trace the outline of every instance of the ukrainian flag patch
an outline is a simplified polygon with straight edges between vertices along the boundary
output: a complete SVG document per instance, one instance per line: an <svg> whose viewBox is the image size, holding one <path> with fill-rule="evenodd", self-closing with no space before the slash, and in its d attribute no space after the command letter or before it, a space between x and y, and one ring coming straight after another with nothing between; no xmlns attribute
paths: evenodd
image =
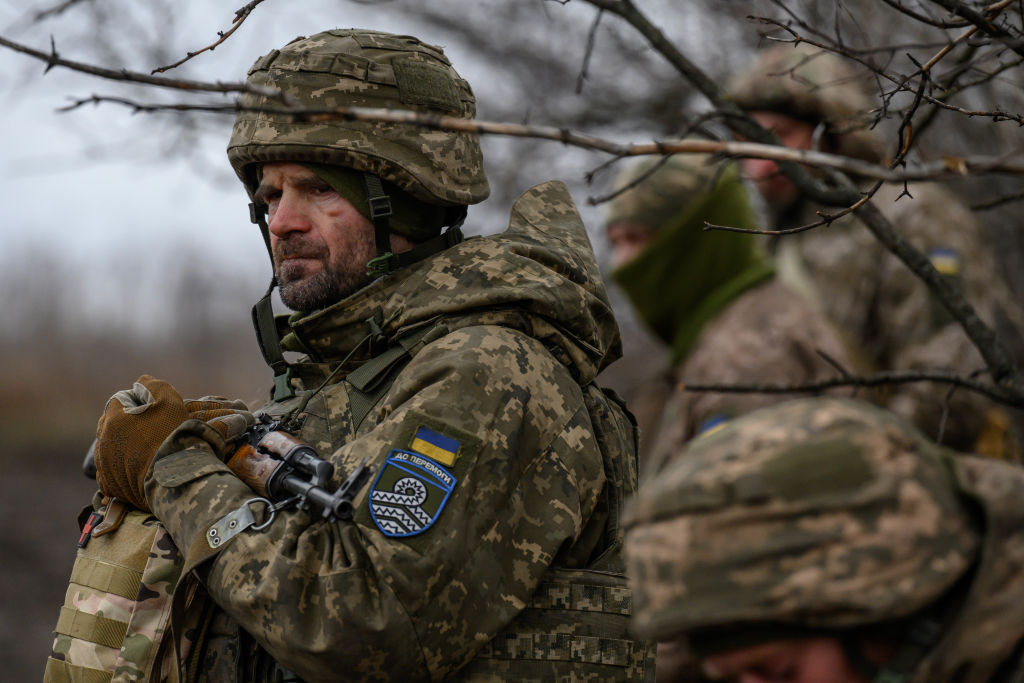
<svg viewBox="0 0 1024 683"><path fill-rule="evenodd" d="M959 254L956 250L945 248L933 248L928 255L932 266L941 274L947 276L955 276L960 274L961 266L961 262Z"/></svg>
<svg viewBox="0 0 1024 683"><path fill-rule="evenodd" d="M460 441L446 436L424 426L420 426L415 433L410 444L410 449L449 467L455 463L461 448Z"/></svg>

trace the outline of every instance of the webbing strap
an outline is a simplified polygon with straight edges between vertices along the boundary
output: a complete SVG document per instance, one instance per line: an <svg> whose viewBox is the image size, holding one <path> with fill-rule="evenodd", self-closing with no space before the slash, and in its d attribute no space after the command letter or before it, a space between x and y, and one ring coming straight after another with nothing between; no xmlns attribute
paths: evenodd
<svg viewBox="0 0 1024 683"><path fill-rule="evenodd" d="M266 294L252 307L252 318L258 344L265 361L274 373L274 401L280 401L285 400L294 396L294 392L288 380L290 375L290 366L284 358L276 325L271 300L272 289L276 286L276 280L272 279Z"/></svg>
<svg viewBox="0 0 1024 683"><path fill-rule="evenodd" d="M112 672L85 667L48 657L44 670L43 683L65 683L69 681L76 683L109 683L112 678Z"/></svg>
<svg viewBox="0 0 1024 683"><path fill-rule="evenodd" d="M124 640L128 627L126 623L112 619L82 612L76 609L62 606L55 631L60 634L112 648L120 648Z"/></svg>
<svg viewBox="0 0 1024 683"><path fill-rule="evenodd" d="M478 652L477 657L484 659L565 661L623 667L631 666L645 655L646 645L637 641L560 633L526 633L504 632L499 634Z"/></svg>
<svg viewBox="0 0 1024 683"><path fill-rule="evenodd" d="M379 277L387 274L394 269L394 256L391 251L390 236L390 221L393 211L389 196L385 193L381 179L376 175L369 173L363 173L366 193L366 199L370 213L370 218L374 226L375 241L377 254L367 265L368 274L372 277Z"/></svg>
<svg viewBox="0 0 1024 683"><path fill-rule="evenodd" d="M530 607L541 609L560 609L604 613L627 616L632 613L632 590L627 586L614 586L555 581L542 581L530 601Z"/></svg>
<svg viewBox="0 0 1024 683"><path fill-rule="evenodd" d="M115 565L85 556L79 556L75 561L70 578L70 582L81 586L116 595L133 600L137 597L142 578L142 571L119 565Z"/></svg>
<svg viewBox="0 0 1024 683"><path fill-rule="evenodd" d="M252 318L258 344L265 361L274 373L274 400L279 401L293 397L294 393L288 380L290 367L284 358L274 317L271 299L272 292L277 285L276 276L273 276L265 294L252 308ZM249 205L251 222L259 226L273 268L273 256L269 228L265 218L266 207L250 203Z"/></svg>
<svg viewBox="0 0 1024 683"><path fill-rule="evenodd" d="M453 226L440 235L417 245L411 249L394 255L393 259L397 267L404 267L418 262L428 257L445 250L463 241L464 237L460 226Z"/></svg>
<svg viewBox="0 0 1024 683"><path fill-rule="evenodd" d="M447 333L447 328L443 323L421 329L399 338L395 344L382 353L370 359L348 374L345 381L349 384L349 401L354 431L358 431L361 424L369 412L388 390L396 377L398 370L411 360L413 347L421 343L429 343Z"/></svg>

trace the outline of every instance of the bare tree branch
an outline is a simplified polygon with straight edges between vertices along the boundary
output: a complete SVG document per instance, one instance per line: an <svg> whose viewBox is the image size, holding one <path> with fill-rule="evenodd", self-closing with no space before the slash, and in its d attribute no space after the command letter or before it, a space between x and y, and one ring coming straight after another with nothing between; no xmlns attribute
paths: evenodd
<svg viewBox="0 0 1024 683"><path fill-rule="evenodd" d="M46 72L58 66L110 80L138 83L160 87L180 90L223 93L238 92L249 92L286 102L286 96L279 91L252 87L245 83L206 82L158 77L125 69L118 70L108 69L61 58L51 40L51 52L44 53L0 36L0 46L28 55L46 63Z"/></svg>
<svg viewBox="0 0 1024 683"><path fill-rule="evenodd" d="M186 57L170 65L154 69L151 73L162 73L177 67L185 63L200 54L207 51L211 51L221 44L237 30L256 7L265 0L253 0L246 5L236 11L232 27L226 31L218 31L219 39L213 43L196 51L187 53Z"/></svg>
<svg viewBox="0 0 1024 683"><path fill-rule="evenodd" d="M217 113L236 113L242 111L257 111L271 114L292 116L299 120L328 120L332 119L385 122L422 126L429 129L462 131L480 134L542 139L622 157L685 153L716 154L727 157L752 157L829 169L873 180L893 182L960 177L974 173L994 173L1024 175L1024 162L1016 163L1009 161L1007 157L950 158L942 161L910 164L903 170L897 170L857 159L813 150L801 150L783 146L748 142L686 139L634 144L618 143L608 139L562 128L486 121L387 108L343 107L324 109L278 109L262 107L246 107L240 104L144 104L124 98L94 95L73 102L60 111L70 111L87 104L112 103L129 107L139 112L174 111L201 111ZM861 195L858 190L851 204L859 203ZM844 192L843 197L853 196Z"/></svg>
<svg viewBox="0 0 1024 683"><path fill-rule="evenodd" d="M952 13L965 19L987 34L1001 41L1009 48L1018 54L1024 57L1024 43L1019 36L1012 36L1006 31L997 27L989 17L976 11L967 5L956 0L931 0L936 4L946 9ZM988 14L991 8L986 8L985 12Z"/></svg>
<svg viewBox="0 0 1024 683"><path fill-rule="evenodd" d="M62 14L72 7L89 0L64 0L64 1L52 7L35 12L33 16L33 21L37 23Z"/></svg>
<svg viewBox="0 0 1024 683"><path fill-rule="evenodd" d="M874 387L890 385L923 382L946 384L974 391L1005 405L1024 408L1024 396L1006 392L995 386L947 372L933 371L885 371L866 376L845 376L799 384L693 384L682 381L677 386L682 390L694 392L719 393L753 393L772 394L813 393L844 386L863 387Z"/></svg>

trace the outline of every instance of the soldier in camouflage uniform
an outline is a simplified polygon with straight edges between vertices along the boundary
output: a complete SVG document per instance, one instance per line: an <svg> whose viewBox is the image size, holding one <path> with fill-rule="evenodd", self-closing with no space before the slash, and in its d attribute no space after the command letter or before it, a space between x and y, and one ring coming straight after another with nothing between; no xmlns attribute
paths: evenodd
<svg viewBox="0 0 1024 683"><path fill-rule="evenodd" d="M734 164L716 165L708 155L679 155L664 159L648 158L624 169L614 186L628 189L616 195L607 206L607 229L617 267L611 276L631 300L641 319L671 348L672 367L658 380L645 382L627 399L641 426L641 469L646 470L701 431L733 417L779 400L771 394L690 392L685 384L797 384L836 376L837 370L820 353L846 367L855 367L858 361L830 321L775 275L775 267L754 236L704 230L704 222L741 227L754 227L753 211Z"/></svg>
<svg viewBox="0 0 1024 683"><path fill-rule="evenodd" d="M1024 669L1024 471L1011 464L959 453L934 444L894 414L851 399L800 399L752 412L712 434L696 439L642 488L626 515L626 566L635 591L635 629L641 635L688 646L709 679L798 683L911 683L1020 681Z"/></svg>
<svg viewBox="0 0 1024 683"><path fill-rule="evenodd" d="M853 216L846 216L827 226L780 238L776 247L788 267L783 277L800 285L853 340L879 370L949 370L966 377L986 364L957 324L928 289ZM754 67L733 79L728 88L736 102L766 128L773 129L786 146L818 149L879 163L885 155L881 141L867 128L874 103L861 87L865 80L844 60L807 46L782 46L763 52ZM985 228L948 189L937 183L885 184L871 200L904 238L925 254L940 273L961 283L966 297L982 318L1011 343L1024 329L1022 311L999 276ZM972 392L958 391L952 396L942 442L961 450L979 450L1010 459L1019 459L1018 439L1009 433L1006 413ZM748 158L742 162L744 173L763 194L776 227L789 228L816 222L822 207L804 199L771 161ZM927 382L893 387L889 407L936 439L942 428L946 392Z"/></svg>
<svg viewBox="0 0 1024 683"><path fill-rule="evenodd" d="M597 373L620 354L619 336L586 233L566 188L556 181L535 186L515 201L506 233L462 240L458 227L468 206L488 195L477 135L394 124L285 116L274 99L248 94L228 147L230 161L257 204L268 210L267 238L284 301L299 311L286 319L259 322L261 344L276 373L274 398L256 413L283 419L293 432L335 466L332 489L365 458L374 473L355 498L352 520L329 522L302 510L283 508L263 530L248 529L219 544L208 531L256 495L224 462L233 449L224 433L197 419L164 419L111 401L98 431L97 460L100 489L154 511L183 555L184 575L201 581L180 584L183 672L198 680L366 680L569 681L648 680L653 673L653 648L627 634L630 599L621 570L620 502L635 489L635 426L619 404L592 384ZM304 107L320 110L341 106L393 107L466 118L474 116L475 98L441 51L414 38L361 30L335 30L296 40L256 61L248 83L281 91ZM173 389L147 377L133 391L149 406L181 403ZM161 435L159 448L137 463L121 444L147 432ZM303 353L300 361L285 363L281 350Z"/></svg>

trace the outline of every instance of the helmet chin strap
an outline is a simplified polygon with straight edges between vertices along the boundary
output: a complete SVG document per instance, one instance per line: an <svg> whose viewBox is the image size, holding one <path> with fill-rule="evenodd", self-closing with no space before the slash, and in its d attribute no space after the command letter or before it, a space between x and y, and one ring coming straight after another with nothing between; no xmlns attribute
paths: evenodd
<svg viewBox="0 0 1024 683"><path fill-rule="evenodd" d="M367 263L367 274L372 278L376 279L442 251L463 241L461 226L467 214L466 207L452 207L448 216L450 227L440 235L419 244L407 251L398 254L392 253L390 239L390 219L393 213L390 197L384 192L382 181L378 176L368 173L363 173L366 190L366 198L374 228L377 256Z"/></svg>
<svg viewBox="0 0 1024 683"><path fill-rule="evenodd" d="M396 268L395 257L391 250L390 237L390 218L393 213L390 197L384 192L383 185L379 177L369 173L363 173L366 192L366 198L370 213L370 218L373 223L377 255L367 263L367 273L370 277L375 279L388 274Z"/></svg>
<svg viewBox="0 0 1024 683"><path fill-rule="evenodd" d="M271 281L265 294L252 308L252 318L258 344L265 361L274 373L274 381L273 400L278 401L288 399L295 395L290 383L290 366L284 357L273 311L271 297L274 289L277 285L276 276L272 275ZM265 219L265 208L250 202L250 220L260 228L270 259L273 274L273 259L268 225Z"/></svg>

